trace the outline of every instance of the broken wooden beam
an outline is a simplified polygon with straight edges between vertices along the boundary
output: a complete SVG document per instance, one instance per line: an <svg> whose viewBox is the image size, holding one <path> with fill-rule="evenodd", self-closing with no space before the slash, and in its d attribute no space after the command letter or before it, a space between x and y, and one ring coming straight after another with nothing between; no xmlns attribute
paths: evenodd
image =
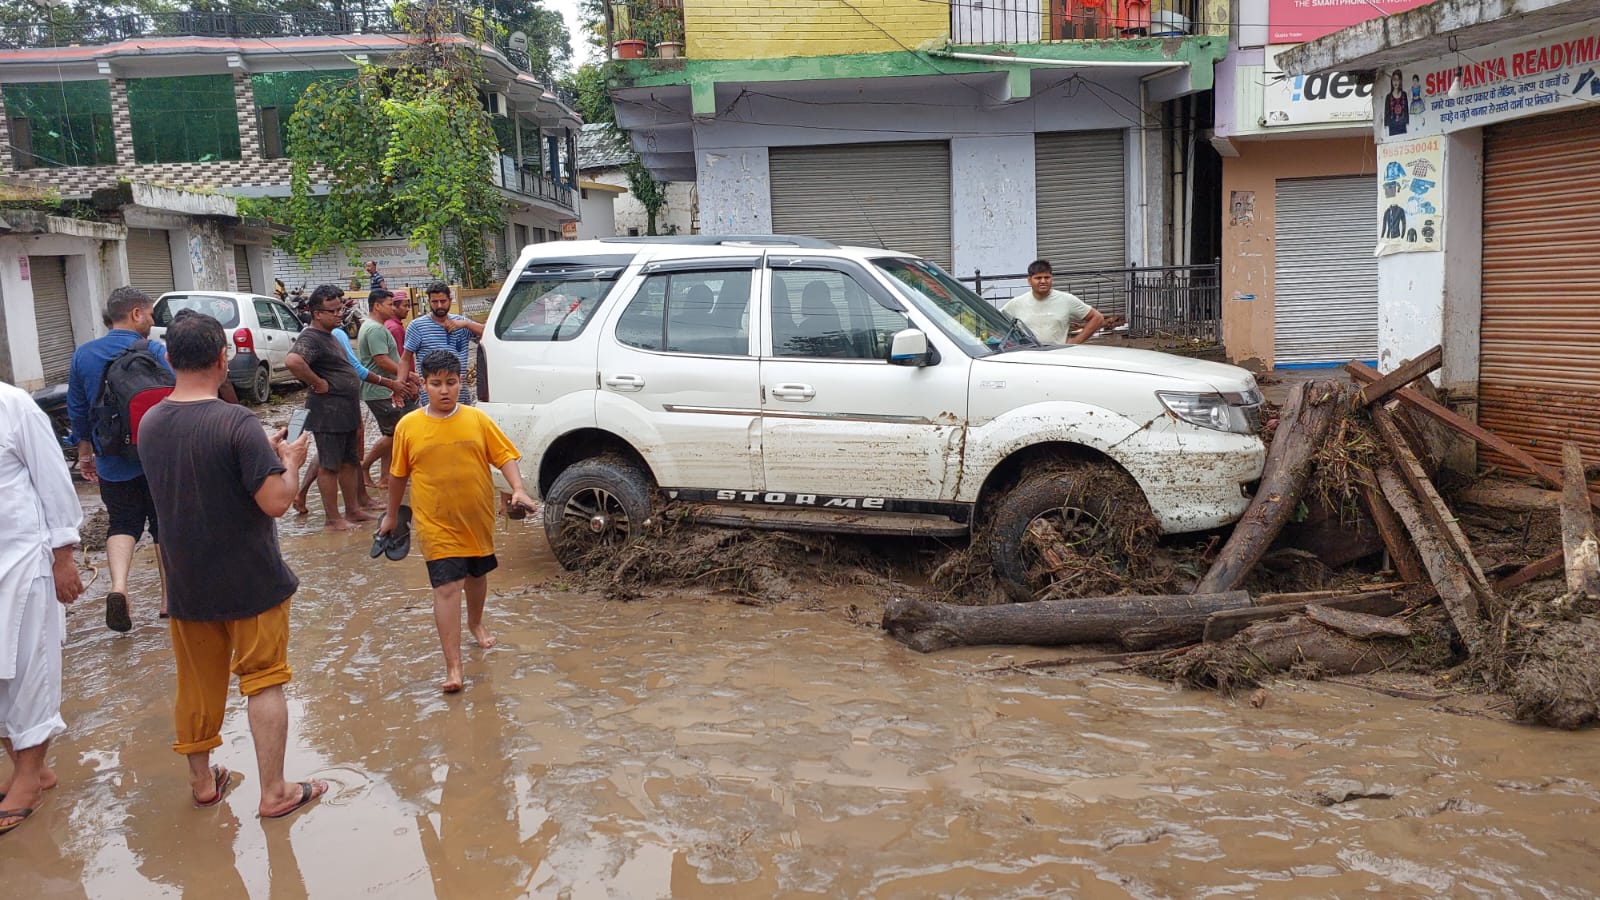
<svg viewBox="0 0 1600 900"><path fill-rule="evenodd" d="M1529 564L1516 572L1494 582L1492 589L1497 593L1503 594L1534 580L1561 573L1564 569L1565 551L1558 551Z"/></svg>
<svg viewBox="0 0 1600 900"><path fill-rule="evenodd" d="M1563 490L1561 508L1563 551L1568 594L1600 601L1600 540L1596 536L1593 517L1590 512L1582 452L1575 443L1567 442L1563 444Z"/></svg>
<svg viewBox="0 0 1600 900"><path fill-rule="evenodd" d="M1372 640L1378 638L1410 638L1413 633L1411 627L1403 621L1387 617L1340 609L1326 604L1309 606L1304 614L1307 619L1356 640Z"/></svg>
<svg viewBox="0 0 1600 900"><path fill-rule="evenodd" d="M1195 589L1196 595L1236 590L1256 565L1297 508L1315 460L1343 403L1339 386L1328 382L1309 382L1298 385L1288 399L1267 456L1261 480L1250 503L1212 565Z"/></svg>
<svg viewBox="0 0 1600 900"><path fill-rule="evenodd" d="M1212 643L1224 640L1257 623L1299 614L1314 605L1380 616L1394 615L1406 609L1406 603L1395 597L1392 590L1384 589L1356 593L1266 604L1266 595L1257 599L1257 606L1245 609L1227 610L1211 614L1206 621L1202 637L1205 642Z"/></svg>
<svg viewBox="0 0 1600 900"><path fill-rule="evenodd" d="M999 645L1054 646L1093 643L1117 643L1129 649L1145 649L1163 644L1199 640L1208 616L1222 610L1251 607L1251 596L1242 590L1222 593L1064 599L975 607L898 597L887 604L881 624L892 637L923 653L956 646Z"/></svg>
<svg viewBox="0 0 1600 900"><path fill-rule="evenodd" d="M1491 509L1519 512L1539 512L1557 510L1560 506L1561 492L1502 480L1485 480L1460 488L1453 496L1461 504Z"/></svg>
<svg viewBox="0 0 1600 900"><path fill-rule="evenodd" d="M1382 439L1393 457L1395 466L1407 483L1426 516L1468 565L1475 581L1486 589L1488 582L1457 519L1437 491L1389 410L1380 408L1371 411L1371 417Z"/></svg>
<svg viewBox="0 0 1600 900"><path fill-rule="evenodd" d="M1361 500L1369 516L1375 524L1389 556L1389 564L1402 579L1413 584L1428 584L1430 580L1427 572L1403 525L1376 485L1375 476L1367 473L1359 488Z"/></svg>
<svg viewBox="0 0 1600 900"><path fill-rule="evenodd" d="M1478 590L1474 584L1471 569L1456 553L1445 537L1438 532L1410 492L1405 481L1393 465L1385 465L1376 472L1380 489L1405 526L1455 626L1470 654L1477 657L1488 649L1485 636Z"/></svg>
<svg viewBox="0 0 1600 900"><path fill-rule="evenodd" d="M1427 414L1447 426L1510 459L1530 473L1536 475L1558 491L1562 488L1562 475L1558 470L1538 460L1499 436L1464 418L1437 402L1424 397L1415 390L1403 388L1394 393L1395 397L1409 406ZM1381 375L1370 367L1358 362L1350 362L1343 368L1361 384L1369 384L1380 379ZM1590 506L1600 511L1600 495L1590 492Z"/></svg>
<svg viewBox="0 0 1600 900"><path fill-rule="evenodd" d="M1362 406L1371 406L1383 400L1396 391L1439 368L1442 364L1442 345L1435 346L1414 359L1405 362L1395 369L1363 388L1358 401Z"/></svg>
<svg viewBox="0 0 1600 900"><path fill-rule="evenodd" d="M1285 620L1257 623L1224 642L1203 644L1173 658L1155 660L1139 668L1150 675L1174 679L1184 684L1230 692L1257 686L1274 675L1309 663L1323 675L1359 674L1399 666L1413 659L1416 650L1412 640L1381 637L1370 641L1355 640L1298 615Z"/></svg>

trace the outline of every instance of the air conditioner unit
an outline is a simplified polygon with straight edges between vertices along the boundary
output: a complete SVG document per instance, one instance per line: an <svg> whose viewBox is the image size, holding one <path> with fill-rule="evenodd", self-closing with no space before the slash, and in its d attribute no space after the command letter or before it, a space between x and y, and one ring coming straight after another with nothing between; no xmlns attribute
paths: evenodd
<svg viewBox="0 0 1600 900"><path fill-rule="evenodd" d="M487 91L483 93L484 108L490 115L503 117L509 115L509 99L504 93L493 91Z"/></svg>

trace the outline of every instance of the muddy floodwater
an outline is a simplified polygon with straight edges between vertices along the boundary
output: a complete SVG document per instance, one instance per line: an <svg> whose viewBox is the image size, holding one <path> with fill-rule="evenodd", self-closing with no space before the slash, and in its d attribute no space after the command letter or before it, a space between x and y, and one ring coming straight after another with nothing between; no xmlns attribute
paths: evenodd
<svg viewBox="0 0 1600 900"><path fill-rule="evenodd" d="M843 589L823 600L753 608L719 595L683 593L621 604L570 590L532 523L500 523L502 569L493 575L489 617L501 645L467 652L466 692L445 698L422 560L370 561L366 535L325 535L287 519L283 547L303 582L293 608L289 776L329 779L330 796L289 820L262 822L242 699L234 695L216 760L245 776L217 810L191 809L181 758L171 751L172 660L166 631L154 619L147 568L134 579L136 632L115 636L102 625L103 579L69 616L65 711L70 730L51 750L61 782L29 823L0 840L0 867L9 897L824 897L1589 896L1600 894L1600 747L1594 732L1559 733L1458 715L1342 685L1276 683L1254 705L1114 673L985 671L1051 651L975 649L922 657L884 637L870 622L879 602Z"/></svg>

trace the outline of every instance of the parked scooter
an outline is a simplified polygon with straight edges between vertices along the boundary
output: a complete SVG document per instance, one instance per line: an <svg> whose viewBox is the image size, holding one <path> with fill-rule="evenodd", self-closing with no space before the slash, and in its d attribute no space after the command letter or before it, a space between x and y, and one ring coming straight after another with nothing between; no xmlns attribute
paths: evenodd
<svg viewBox="0 0 1600 900"><path fill-rule="evenodd" d="M35 402L49 417L57 440L61 447L64 457L74 467L77 460L77 444L72 439L72 427L67 402L69 387L65 384L59 384L33 391L31 395Z"/></svg>

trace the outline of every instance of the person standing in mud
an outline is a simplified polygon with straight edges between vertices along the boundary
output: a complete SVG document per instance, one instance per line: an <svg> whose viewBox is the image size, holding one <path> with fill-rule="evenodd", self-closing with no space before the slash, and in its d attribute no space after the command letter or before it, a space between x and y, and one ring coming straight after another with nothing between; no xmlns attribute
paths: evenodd
<svg viewBox="0 0 1600 900"><path fill-rule="evenodd" d="M0 495L8 498L0 507L0 659L0 740L12 765L12 774L0 782L0 835L17 828L32 814L44 791L57 784L46 758L50 740L66 730L60 713L64 606L73 602L84 590L74 556L83 514L48 417L26 392L0 381Z"/></svg>
<svg viewBox="0 0 1600 900"><path fill-rule="evenodd" d="M396 427L392 447L387 512L377 532L380 537L393 536L403 523L401 498L410 484L418 535L421 541L433 595L435 621L446 665L446 676L440 687L445 694L459 692L464 684L461 656L461 605L465 593L468 628L480 648L492 648L496 641L483 621L489 574L498 564L494 553L493 530L496 514L490 468L498 468L512 488L511 503L531 510L534 501L526 494L518 466L519 452L485 413L458 402L461 385L458 356L442 349L429 352L421 360L423 387L428 396L427 405L405 416Z"/></svg>
<svg viewBox="0 0 1600 900"><path fill-rule="evenodd" d="M169 578L169 625L177 678L174 715L177 738L172 748L187 758L193 806L206 809L220 803L233 781L230 770L210 762L211 752L220 746L230 673L238 675L240 693L248 698L248 722L255 749L261 794L257 812L264 818L282 818L324 794L329 786L323 781L287 782L282 774L288 727L288 707L282 686L292 678L287 656L290 600L300 583L281 557L274 520L288 510L307 451L306 436L288 444L283 429L269 440L252 412L217 399L216 390L227 377L227 338L217 319L198 315L175 320L165 335L177 381L173 393L146 414L141 426L141 446L152 450L146 471L158 513L165 512L171 539L160 548Z"/></svg>

